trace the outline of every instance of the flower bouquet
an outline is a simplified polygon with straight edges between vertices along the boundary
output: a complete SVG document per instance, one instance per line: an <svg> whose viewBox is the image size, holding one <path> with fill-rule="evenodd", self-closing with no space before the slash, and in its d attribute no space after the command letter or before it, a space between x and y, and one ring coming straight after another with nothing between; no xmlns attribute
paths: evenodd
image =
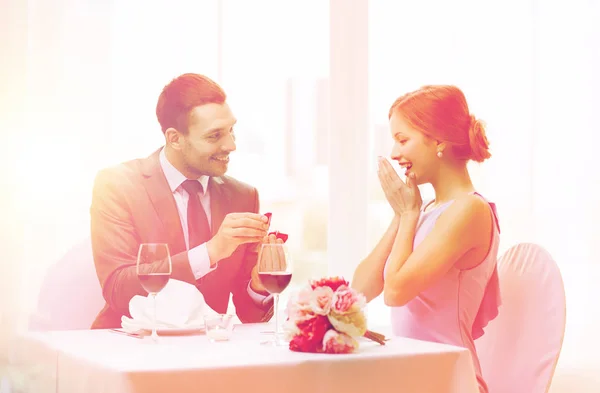
<svg viewBox="0 0 600 393"><path fill-rule="evenodd" d="M289 340L289 349L293 351L325 353L350 353L355 351L359 345L356 339L363 336L384 345L385 336L367 330L364 309L366 302L365 296L349 287L349 283L340 277L333 277L310 282L308 286L292 296L288 305L288 319L286 323L285 330Z"/></svg>

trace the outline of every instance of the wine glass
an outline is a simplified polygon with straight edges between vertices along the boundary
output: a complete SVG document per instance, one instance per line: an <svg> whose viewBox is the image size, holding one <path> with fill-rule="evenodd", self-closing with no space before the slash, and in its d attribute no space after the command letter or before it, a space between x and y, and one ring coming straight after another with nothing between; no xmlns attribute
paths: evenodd
<svg viewBox="0 0 600 393"><path fill-rule="evenodd" d="M153 311L152 332L151 337L153 341L157 342L158 338L156 324L156 295L165 287L169 280L172 272L172 264L168 245L164 243L142 243L139 248L136 267L136 271L140 284L148 294L152 297L153 305Z"/></svg>
<svg viewBox="0 0 600 393"><path fill-rule="evenodd" d="M280 337L279 326L279 296L288 286L292 277L292 262L287 247L282 243L266 243L261 245L258 258L258 274L261 282L268 292L273 295L274 301L275 332L273 340L266 342L275 345L287 345Z"/></svg>

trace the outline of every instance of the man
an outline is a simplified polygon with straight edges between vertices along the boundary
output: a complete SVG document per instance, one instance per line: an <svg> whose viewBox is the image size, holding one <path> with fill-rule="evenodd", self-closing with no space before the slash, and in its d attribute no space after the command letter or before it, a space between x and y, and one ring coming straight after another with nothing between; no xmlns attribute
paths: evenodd
<svg viewBox="0 0 600 393"><path fill-rule="evenodd" d="M106 303L91 328L120 328L122 315L129 315L128 307L130 299L136 295L147 295L137 279L136 260L140 243L168 243L173 264L171 278L195 284L211 308L220 313L226 313L231 292L238 317L243 322L268 321L272 315L272 300L259 280L256 265L258 243L267 239L268 219L259 213L259 197L255 188L226 176L230 153L236 150L233 128L236 120L226 101L226 95L219 85L205 76L185 73L171 81L163 90L158 99L156 114L165 138L165 146L147 158L133 160L99 172L95 180L91 208L92 245L96 269ZM143 266L147 272L158 269L162 261Z"/></svg>

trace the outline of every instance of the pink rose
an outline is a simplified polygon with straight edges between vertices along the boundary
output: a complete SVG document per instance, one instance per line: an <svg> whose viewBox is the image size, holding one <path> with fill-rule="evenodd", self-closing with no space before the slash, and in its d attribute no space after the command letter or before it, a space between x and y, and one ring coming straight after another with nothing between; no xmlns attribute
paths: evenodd
<svg viewBox="0 0 600 393"><path fill-rule="evenodd" d="M311 299L310 303L312 312L316 314L323 315L327 315L330 311L333 297L334 293L330 287L325 286L321 287L318 287L313 290L311 294Z"/></svg>
<svg viewBox="0 0 600 393"><path fill-rule="evenodd" d="M288 317L291 321L298 322L310 318L314 315L311 304L312 296L312 289L309 287L307 287L290 297L287 307Z"/></svg>
<svg viewBox="0 0 600 393"><path fill-rule="evenodd" d="M329 329L325 334L323 340L323 352L327 353L340 354L344 354L354 352L358 347L358 342L351 337L343 333L340 333L333 329Z"/></svg>
<svg viewBox="0 0 600 393"><path fill-rule="evenodd" d="M340 314L344 314L350 312L355 312L365 307L366 301L365 297L351 288L341 287L334 293L332 303L332 309L335 313Z"/></svg>
<svg viewBox="0 0 600 393"><path fill-rule="evenodd" d="M297 293L296 300L297 303L303 306L308 306L311 300L312 290L312 288L307 286L302 289Z"/></svg>

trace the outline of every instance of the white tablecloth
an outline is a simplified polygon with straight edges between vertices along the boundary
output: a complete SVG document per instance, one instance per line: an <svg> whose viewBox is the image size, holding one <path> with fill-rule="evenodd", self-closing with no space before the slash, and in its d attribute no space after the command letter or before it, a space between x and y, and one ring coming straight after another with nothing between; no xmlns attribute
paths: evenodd
<svg viewBox="0 0 600 393"><path fill-rule="evenodd" d="M189 392L253 392L268 393L297 392L308 393L331 392L369 392L440 393L447 392L478 393L471 359L467 350L450 346L394 337L383 346L366 340L361 342L359 351L355 354L341 355L298 353L290 351L287 347L273 347L259 344L266 336L259 334L266 326L258 324L237 326L230 341L212 343L205 335L161 337L160 344L153 344L148 338L138 339L103 330L30 333L21 336L13 361L27 381L28 391L39 393L85 393L108 392L112 393Z"/></svg>

